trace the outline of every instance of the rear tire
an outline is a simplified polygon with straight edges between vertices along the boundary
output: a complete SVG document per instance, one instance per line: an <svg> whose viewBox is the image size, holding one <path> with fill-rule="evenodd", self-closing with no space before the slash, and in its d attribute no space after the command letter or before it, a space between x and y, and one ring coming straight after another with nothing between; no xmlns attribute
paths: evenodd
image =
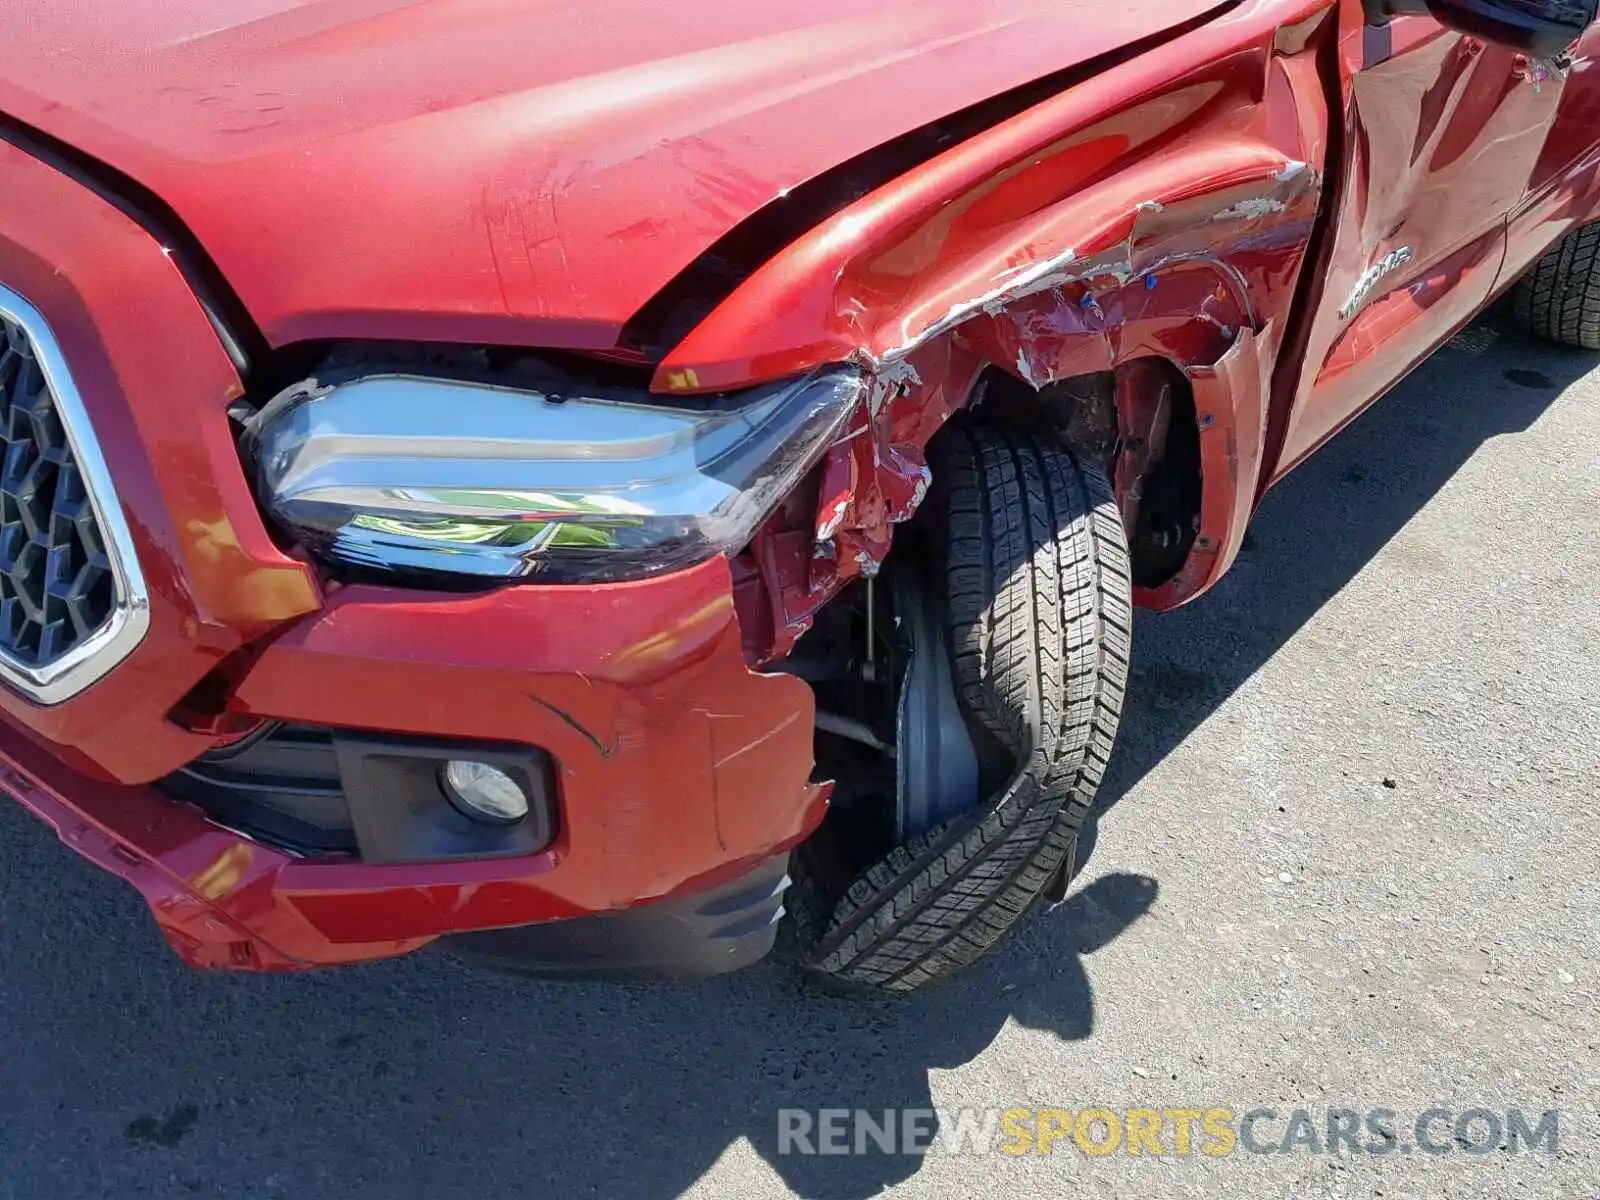
<svg viewBox="0 0 1600 1200"><path fill-rule="evenodd" d="M954 974L982 957L1021 922L1060 873L1071 868L1078 837L1110 756L1124 698L1131 639L1131 577L1124 528L1104 469L1026 434L973 424L950 427L930 448L935 482L928 504L942 556L955 680L969 725L1011 761L1002 785L978 807L893 849L842 892L826 885L839 860L802 848L796 866L795 921L806 965L815 973L850 988L904 993Z"/></svg>
<svg viewBox="0 0 1600 1200"><path fill-rule="evenodd" d="M1526 330L1547 340L1592 351L1600 349L1600 225L1590 225L1570 233L1544 256L1516 285L1510 297L1510 308L1515 321Z"/></svg>

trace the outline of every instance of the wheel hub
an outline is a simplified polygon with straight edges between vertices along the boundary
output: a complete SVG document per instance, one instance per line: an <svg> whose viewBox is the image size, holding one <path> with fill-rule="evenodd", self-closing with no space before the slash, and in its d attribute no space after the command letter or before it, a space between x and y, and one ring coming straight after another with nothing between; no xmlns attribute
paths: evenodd
<svg viewBox="0 0 1600 1200"><path fill-rule="evenodd" d="M973 807L980 800L978 758L955 689L949 654L945 651L945 615L938 593L930 587L917 564L897 564L889 578L896 617L907 649L908 660L898 698L896 726L897 771L895 820L897 841L901 844Z"/></svg>

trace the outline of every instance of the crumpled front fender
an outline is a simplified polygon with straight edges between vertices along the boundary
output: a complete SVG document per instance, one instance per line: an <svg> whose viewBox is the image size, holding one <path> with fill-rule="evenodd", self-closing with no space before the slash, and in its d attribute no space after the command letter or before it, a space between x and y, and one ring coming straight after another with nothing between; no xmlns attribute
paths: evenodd
<svg viewBox="0 0 1600 1200"><path fill-rule="evenodd" d="M1330 114L1318 60L1332 9L1308 2L1281 25L1282 13L1250 5L1078 86L948 151L831 217L757 270L665 357L655 376L656 390L679 393L726 389L843 360L863 365L873 381L870 402L826 461L814 523L770 528L754 553L774 590L777 654L846 580L875 572L887 554L893 526L911 516L930 483L922 449L948 416L968 404L985 369L996 366L1035 388L1158 358L1188 377L1203 424L1203 524L1189 561L1172 581L1138 596L1147 607L1171 607L1209 588L1230 562L1259 492L1277 359L1322 206Z"/></svg>

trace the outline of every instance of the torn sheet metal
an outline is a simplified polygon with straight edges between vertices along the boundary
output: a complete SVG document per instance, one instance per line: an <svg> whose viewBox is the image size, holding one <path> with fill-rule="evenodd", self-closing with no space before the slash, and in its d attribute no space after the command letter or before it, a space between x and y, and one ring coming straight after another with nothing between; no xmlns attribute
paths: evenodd
<svg viewBox="0 0 1600 1200"><path fill-rule="evenodd" d="M1285 236L1284 224L1304 236L1322 190L1320 174L1299 160L1284 160L1268 177L1252 179L1176 204L1148 198L1135 203L1126 218L1127 234L1091 254L1069 247L1039 261L1006 267L995 274L985 292L952 305L945 315L912 332L905 320L898 329L904 341L879 355L863 349L857 358L877 373L894 368L920 346L979 317L1017 319L1017 313L1032 311L1031 321L1045 334L1087 333L1111 325L1104 300L1136 283L1145 294L1159 286L1159 275L1197 261L1223 278L1243 322L1253 318L1248 283L1230 261L1231 254L1249 248L1247 227L1263 226L1267 241ZM1147 312L1157 305L1148 295L1138 309ZM1049 297L1045 304L1025 305L1037 297ZM1074 307L1084 315L1081 321L1074 317Z"/></svg>
<svg viewBox="0 0 1600 1200"><path fill-rule="evenodd" d="M1262 323L1259 297L1277 295L1303 258L1320 197L1320 176L1300 163L1283 160L1257 179L1181 201L1143 201L1130 208L1120 240L1087 256L1065 250L1024 269L1009 269L887 353L857 355L871 373L870 397L823 462L815 509L803 541L793 529L764 543L771 570L784 581L771 616L774 640L769 657L785 654L818 609L851 579L876 574L890 550L894 526L913 517L932 482L923 447L947 418L967 404L984 368L995 365L1039 390L1057 381L1109 371L1146 359L1159 359L1196 373L1209 387L1213 371L1228 362L1220 387L1243 379L1231 364L1241 353L1258 363L1260 337L1275 352L1271 322ZM1204 585L1191 569L1167 588L1143 598L1163 606L1181 602ZM1238 448L1205 464L1218 495L1237 474ZM1254 380L1247 405L1265 404L1264 385ZM1202 576L1219 560L1215 552L1196 557ZM1219 550L1226 532L1215 529L1201 534ZM1219 413L1214 428L1233 430L1233 416ZM1119 486L1137 477L1119 472ZM1118 498L1137 509L1137 496Z"/></svg>
<svg viewBox="0 0 1600 1200"><path fill-rule="evenodd" d="M894 526L913 517L933 481L923 448L952 413L969 403L985 362L948 336L927 345L904 360L909 372L874 380L873 390L854 420L823 460L814 514L802 529L783 515L759 535L753 551L769 584L771 647L760 647L758 657L777 658L788 652L818 610L849 580L876 574L890 551Z"/></svg>
<svg viewBox="0 0 1600 1200"><path fill-rule="evenodd" d="M953 340L1038 389L1060 380L1109 371L1142 357L1161 358L1187 367L1213 365L1228 353L1242 332L1255 332L1261 320L1254 289L1260 276L1294 270L1309 238L1320 194L1320 178L1300 162L1285 162L1265 178L1179 203L1141 202L1129 215L1129 231L1122 241L1087 258L1070 251L1043 261L1032 270L1011 272L995 286L952 310L916 338L904 362L942 339ZM910 515L921 496L904 463L920 468L920 445L860 433L854 442L875 448L870 456L856 450L855 495L869 502L840 508L835 492L825 489L825 502L832 505L819 523L819 543L859 528L873 531L864 539L871 554L886 546L882 526ZM886 506L871 486L860 482L876 477L892 480ZM897 393L914 400L920 389L900 387Z"/></svg>
<svg viewBox="0 0 1600 1200"><path fill-rule="evenodd" d="M780 657L839 588L883 565L896 524L912 518L929 487L924 447L951 413L978 402L986 371L1003 371L1035 389L1156 359L1215 405L1261 413L1320 208L1330 122L1317 62L1326 6L1309 4L1280 16L1305 22L1287 41L1280 21L1251 13L1229 32L1218 27L1215 53L1115 103L1071 90L1016 121L955 148L837 213L756 270L657 365L658 389L710 391L843 360L858 362L872 382L864 411L826 458L814 488L775 517L751 549L745 575L751 595L763 589L764 657ZM1206 445L1234 448L1207 454L1202 485L1207 511L1252 503L1257 487L1240 473L1259 466L1264 449L1227 442L1249 428L1265 439L1265 418L1214 413ZM1228 531L1207 531L1220 551L1141 601L1168 608L1208 587L1227 558Z"/></svg>

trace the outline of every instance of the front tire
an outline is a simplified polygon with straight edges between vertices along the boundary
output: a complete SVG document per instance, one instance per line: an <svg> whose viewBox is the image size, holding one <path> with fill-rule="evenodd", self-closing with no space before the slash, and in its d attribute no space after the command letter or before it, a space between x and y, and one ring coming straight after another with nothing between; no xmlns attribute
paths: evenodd
<svg viewBox="0 0 1600 1200"><path fill-rule="evenodd" d="M1105 471L1062 447L1010 430L966 424L950 427L930 448L935 482L928 503L948 596L948 647L964 712L978 739L998 750L1005 769L996 790L974 809L897 847L855 879L835 902L827 902L826 866L803 848L796 866L799 932L807 967L835 983L872 990L905 993L971 966L1018 925L1075 857L1077 840L1110 756L1124 698L1131 639L1131 577L1125 533Z"/></svg>
<svg viewBox="0 0 1600 1200"><path fill-rule="evenodd" d="M1522 328L1547 340L1592 351L1600 349L1600 224L1583 227L1567 235L1540 260L1515 287L1510 298L1511 314Z"/></svg>

